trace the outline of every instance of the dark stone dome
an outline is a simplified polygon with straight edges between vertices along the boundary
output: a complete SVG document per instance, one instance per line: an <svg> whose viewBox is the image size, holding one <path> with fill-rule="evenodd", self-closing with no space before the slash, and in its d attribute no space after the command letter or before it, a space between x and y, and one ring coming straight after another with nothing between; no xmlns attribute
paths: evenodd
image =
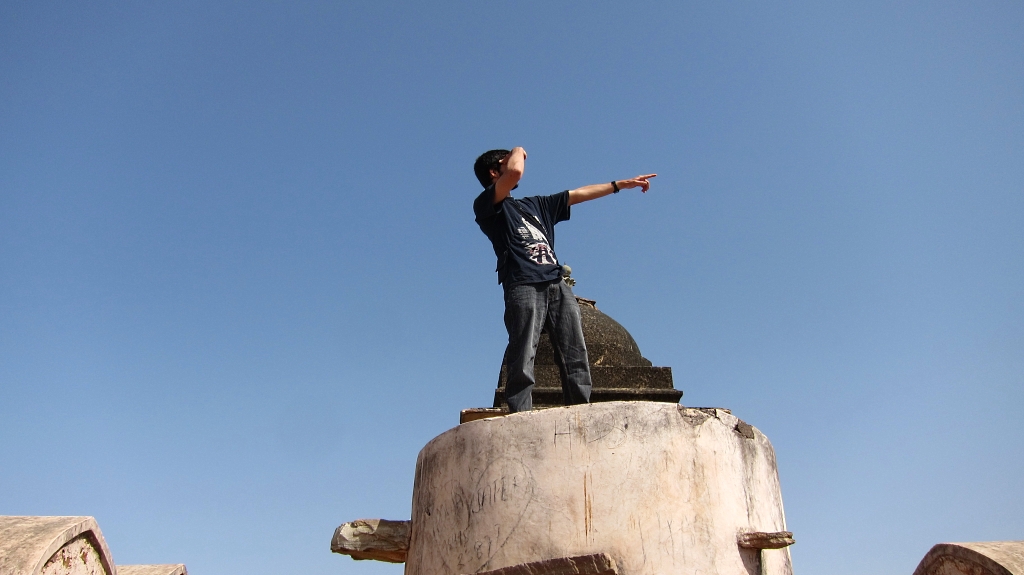
<svg viewBox="0 0 1024 575"><path fill-rule="evenodd" d="M671 367L653 367L652 362L643 357L634 339L622 325L596 308L596 301L577 297L581 311L582 326L588 354L593 385L591 401L640 400L678 402L683 393L673 387ZM538 346L534 369L536 381L533 393L534 406L543 407L562 405L563 397L558 369L554 359L554 352L547 334L542 333ZM494 408L505 406L504 390L507 370L504 357L495 394Z"/></svg>
<svg viewBox="0 0 1024 575"><path fill-rule="evenodd" d="M643 357L633 337L624 327L612 318L596 308L595 301L577 297L580 306L584 336L591 366L652 366L652 362ZM554 355L548 334L542 332L534 365L555 365Z"/></svg>

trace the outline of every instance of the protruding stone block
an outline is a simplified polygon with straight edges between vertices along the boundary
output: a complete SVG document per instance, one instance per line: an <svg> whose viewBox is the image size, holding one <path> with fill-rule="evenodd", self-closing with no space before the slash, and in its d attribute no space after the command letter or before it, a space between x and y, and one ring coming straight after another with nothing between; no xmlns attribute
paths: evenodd
<svg viewBox="0 0 1024 575"><path fill-rule="evenodd" d="M362 519L342 524L336 529L331 545L332 552L348 555L357 560L375 560L396 563L405 562L410 540L410 521L394 521L379 519Z"/></svg>
<svg viewBox="0 0 1024 575"><path fill-rule="evenodd" d="M914 575L1024 575L1024 541L1002 541L1000 542L953 543L943 543L935 545L925 556L915 570Z"/></svg>
<svg viewBox="0 0 1024 575"><path fill-rule="evenodd" d="M413 495L412 530L405 575L456 575L484 572L561 558L608 553L622 575L662 575L668 573L698 573L792 575L788 548L765 551L738 545L740 533L759 532L775 534L786 530L774 452L765 435L723 410L687 408L667 403L637 401L599 403L541 410L465 423L436 437L419 453Z"/></svg>
<svg viewBox="0 0 1024 575"><path fill-rule="evenodd" d="M188 575L185 565L181 564L154 564L152 565L119 565L117 568L117 575Z"/></svg>
<svg viewBox="0 0 1024 575"><path fill-rule="evenodd" d="M460 410L460 424L462 424L483 419L508 415L509 411L507 407L502 407L498 408L472 408Z"/></svg>
<svg viewBox="0 0 1024 575"><path fill-rule="evenodd" d="M90 517L46 517L0 516L0 575L116 575L114 564L103 536L94 519Z"/></svg>
<svg viewBox="0 0 1024 575"><path fill-rule="evenodd" d="M739 547L754 549L779 549L787 547L795 543L792 532L785 531L781 532L766 533L764 532L748 532L742 533L738 536L737 540Z"/></svg>

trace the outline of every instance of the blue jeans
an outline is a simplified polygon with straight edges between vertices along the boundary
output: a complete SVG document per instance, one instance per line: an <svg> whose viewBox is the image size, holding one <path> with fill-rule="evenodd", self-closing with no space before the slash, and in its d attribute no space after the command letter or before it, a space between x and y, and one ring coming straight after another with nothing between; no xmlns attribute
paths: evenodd
<svg viewBox="0 0 1024 575"><path fill-rule="evenodd" d="M560 279L549 282L518 285L505 290L505 309L504 320L509 336L509 343L506 351L507 377L505 393L510 412L528 411L532 410L532 390L535 383L534 363L542 328L546 329L553 347L555 360L558 366L566 405L589 403L592 385L588 357L581 324L581 312L570 287Z"/></svg>

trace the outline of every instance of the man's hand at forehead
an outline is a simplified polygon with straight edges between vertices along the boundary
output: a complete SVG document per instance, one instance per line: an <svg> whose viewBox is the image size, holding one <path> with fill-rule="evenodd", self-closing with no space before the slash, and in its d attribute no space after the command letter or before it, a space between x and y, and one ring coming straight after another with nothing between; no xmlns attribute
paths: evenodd
<svg viewBox="0 0 1024 575"><path fill-rule="evenodd" d="M491 173L494 179L495 193L493 203L497 204L507 198L511 190L516 187L525 170L526 151L521 147L514 147L499 163L498 175L492 168Z"/></svg>
<svg viewBox="0 0 1024 575"><path fill-rule="evenodd" d="M524 160L527 158L527 154L524 148L520 147L515 147L507 154L504 157L500 162L503 167L507 165L509 161L516 152L520 151L522 155L522 159Z"/></svg>

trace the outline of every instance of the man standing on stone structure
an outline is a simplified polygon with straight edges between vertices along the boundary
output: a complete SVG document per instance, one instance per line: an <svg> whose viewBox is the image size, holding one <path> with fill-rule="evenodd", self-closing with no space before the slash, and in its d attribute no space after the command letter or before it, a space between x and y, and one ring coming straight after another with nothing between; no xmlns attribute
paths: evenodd
<svg viewBox="0 0 1024 575"><path fill-rule="evenodd" d="M503 285L505 305L504 321L508 332L506 399L511 413L532 410L532 391L534 384L534 362L542 328L549 334L559 371L566 405L588 403L592 386L587 353L581 323L581 312L569 285L562 280L563 272L554 251L554 225L570 218L570 206L639 186L646 193L655 174L587 186L547 196L534 196L516 199L509 194L518 184L524 172L527 154L521 146L510 150L491 150L481 155L474 164L474 172L484 189L474 202L475 220L492 244L497 258L498 283Z"/></svg>

